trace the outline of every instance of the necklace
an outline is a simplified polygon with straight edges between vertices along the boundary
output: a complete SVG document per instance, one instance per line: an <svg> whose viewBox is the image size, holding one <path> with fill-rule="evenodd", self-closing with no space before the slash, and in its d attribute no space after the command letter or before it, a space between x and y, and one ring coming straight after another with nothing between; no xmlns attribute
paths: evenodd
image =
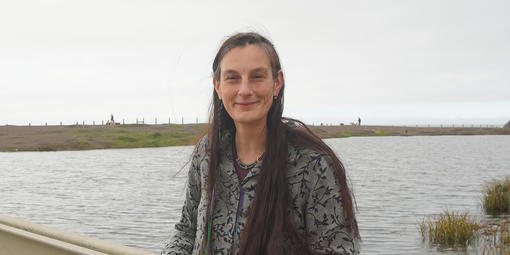
<svg viewBox="0 0 510 255"><path fill-rule="evenodd" d="M258 163L261 161L264 155L264 153L262 153L262 154L258 159L253 162L249 164L246 164L242 162L239 158L240 157L237 157L236 161L239 166L245 170L248 170L252 168Z"/></svg>

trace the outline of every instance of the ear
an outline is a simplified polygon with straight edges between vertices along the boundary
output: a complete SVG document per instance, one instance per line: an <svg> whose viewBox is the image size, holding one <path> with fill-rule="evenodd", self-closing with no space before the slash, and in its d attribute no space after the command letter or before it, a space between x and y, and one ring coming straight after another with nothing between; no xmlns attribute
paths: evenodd
<svg viewBox="0 0 510 255"><path fill-rule="evenodd" d="M277 77L275 81L275 86L273 92L273 96L278 96L279 93L284 83L284 79L283 72L284 71L280 70L279 69Z"/></svg>
<svg viewBox="0 0 510 255"><path fill-rule="evenodd" d="M221 97L221 93L220 86L219 82L216 81L214 77L212 78L213 82L213 85L216 92L220 100L222 100Z"/></svg>

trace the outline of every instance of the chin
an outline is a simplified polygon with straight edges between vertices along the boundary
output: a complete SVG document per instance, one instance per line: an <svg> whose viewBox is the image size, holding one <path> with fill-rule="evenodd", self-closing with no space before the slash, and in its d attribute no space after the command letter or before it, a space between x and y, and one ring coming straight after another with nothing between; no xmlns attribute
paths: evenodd
<svg viewBox="0 0 510 255"><path fill-rule="evenodd" d="M261 121L262 118L253 116L239 116L235 118L233 118L234 122L245 124L248 123L252 123L256 122Z"/></svg>

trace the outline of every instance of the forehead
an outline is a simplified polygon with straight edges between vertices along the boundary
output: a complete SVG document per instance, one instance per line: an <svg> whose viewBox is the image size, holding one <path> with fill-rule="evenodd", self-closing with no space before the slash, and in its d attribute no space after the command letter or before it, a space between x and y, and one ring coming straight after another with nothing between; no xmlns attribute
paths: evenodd
<svg viewBox="0 0 510 255"><path fill-rule="evenodd" d="M269 57L263 48L257 45L249 45L242 47L236 47L230 50L223 58L220 65L222 72L229 70L234 71L240 72L249 71L259 68L264 67L271 71Z"/></svg>

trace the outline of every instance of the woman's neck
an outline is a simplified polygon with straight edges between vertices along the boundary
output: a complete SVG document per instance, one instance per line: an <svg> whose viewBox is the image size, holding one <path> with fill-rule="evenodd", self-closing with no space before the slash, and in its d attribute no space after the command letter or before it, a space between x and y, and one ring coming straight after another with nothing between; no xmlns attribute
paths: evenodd
<svg viewBox="0 0 510 255"><path fill-rule="evenodd" d="M257 125L249 124L236 124L235 142L238 158L244 163L248 164L253 162L257 160L264 153L265 149L267 133L266 123L262 123Z"/></svg>

